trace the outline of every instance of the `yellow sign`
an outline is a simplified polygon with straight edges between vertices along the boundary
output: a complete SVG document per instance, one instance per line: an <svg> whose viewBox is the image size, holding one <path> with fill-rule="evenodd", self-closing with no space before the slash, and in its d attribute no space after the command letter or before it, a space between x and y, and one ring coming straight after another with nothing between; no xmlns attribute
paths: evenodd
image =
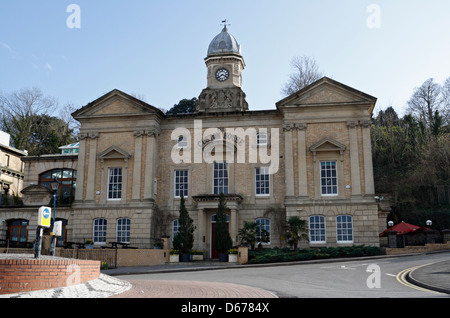
<svg viewBox="0 0 450 318"><path fill-rule="evenodd" d="M51 224L51 208L43 206L44 207L39 208L38 217L38 225L44 227L49 228Z"/></svg>

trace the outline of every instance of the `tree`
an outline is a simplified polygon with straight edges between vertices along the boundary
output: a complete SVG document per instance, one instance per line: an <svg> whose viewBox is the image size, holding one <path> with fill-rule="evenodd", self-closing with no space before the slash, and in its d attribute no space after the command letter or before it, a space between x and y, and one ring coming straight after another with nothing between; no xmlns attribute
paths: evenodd
<svg viewBox="0 0 450 318"><path fill-rule="evenodd" d="M292 59L290 64L293 71L290 75L288 81L282 89L283 96L288 96L296 92L318 80L324 76L320 71L315 59L313 57L305 56L297 56Z"/></svg>
<svg viewBox="0 0 450 318"><path fill-rule="evenodd" d="M196 109L196 106L198 102L198 99L194 97L195 98L189 99L182 99L179 103L174 105L166 114L179 114L194 113Z"/></svg>
<svg viewBox="0 0 450 318"><path fill-rule="evenodd" d="M257 234L259 231L259 224L255 222L251 222L245 221L244 224L243 228L239 229L238 232L238 236L240 237L241 243L242 244L250 245L252 251L253 250L255 249L255 245L257 238Z"/></svg>
<svg viewBox="0 0 450 318"><path fill-rule="evenodd" d="M216 250L219 254L223 254L227 252L232 246L232 240L228 230L226 226L226 216L225 212L226 208L225 195L221 192L219 198L218 210L216 216L216 221L214 237L214 246Z"/></svg>
<svg viewBox="0 0 450 318"><path fill-rule="evenodd" d="M433 78L431 78L426 81L418 88L415 89L413 94L408 103L408 109L416 118L425 122L428 128L430 128L434 120L434 115L436 111L440 111L443 104L442 90L441 86L437 83L435 83Z"/></svg>
<svg viewBox="0 0 450 318"><path fill-rule="evenodd" d="M291 244L293 245L294 250L296 250L298 246L299 241L303 239L308 240L308 236L307 231L308 231L306 221L301 219L297 216L293 216L288 219L286 224L285 233L283 237L285 239Z"/></svg>
<svg viewBox="0 0 450 318"><path fill-rule="evenodd" d="M33 131L40 128L35 120L36 116L38 115L47 113L50 109L56 108L57 104L56 100L52 97L46 96L37 88L24 88L9 94L0 94L1 125L1 129L5 131L11 135L12 145L18 149L26 149L30 146L29 139Z"/></svg>
<svg viewBox="0 0 450 318"><path fill-rule="evenodd" d="M180 201L179 216L178 223L179 221L179 231L174 239L174 248L179 250L181 254L188 254L193 247L194 239L194 235L193 235L195 228L193 221L190 217L188 212L185 206L185 200L183 194Z"/></svg>

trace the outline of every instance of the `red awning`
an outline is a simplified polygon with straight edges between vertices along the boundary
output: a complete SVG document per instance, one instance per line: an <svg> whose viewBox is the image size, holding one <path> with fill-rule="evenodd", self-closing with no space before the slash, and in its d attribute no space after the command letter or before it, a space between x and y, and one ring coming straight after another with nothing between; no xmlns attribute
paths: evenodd
<svg viewBox="0 0 450 318"><path fill-rule="evenodd" d="M410 224L403 222L392 227L387 229L379 235L381 237L386 236L388 231L397 231L397 235L420 233L422 231L427 230L427 228Z"/></svg>

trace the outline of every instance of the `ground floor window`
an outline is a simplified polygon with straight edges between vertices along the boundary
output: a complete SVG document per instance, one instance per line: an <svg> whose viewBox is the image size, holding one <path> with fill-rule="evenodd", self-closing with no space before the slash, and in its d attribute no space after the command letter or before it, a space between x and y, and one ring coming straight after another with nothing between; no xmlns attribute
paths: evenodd
<svg viewBox="0 0 450 318"><path fill-rule="evenodd" d="M99 218L94 220L93 229L93 239L94 243L106 243L107 219Z"/></svg>
<svg viewBox="0 0 450 318"><path fill-rule="evenodd" d="M336 220L337 232L337 242L340 243L352 243L353 241L353 234L352 217L348 215L343 215L341 216L337 216Z"/></svg>
<svg viewBox="0 0 450 318"><path fill-rule="evenodd" d="M315 215L314 216L310 216L309 221L310 242L313 243L326 243L325 224L325 216Z"/></svg>
<svg viewBox="0 0 450 318"><path fill-rule="evenodd" d="M256 219L256 223L259 225L257 235L257 243L266 244L270 244L271 235L269 234L271 233L270 228L270 219L266 218L258 218L260 219Z"/></svg>
<svg viewBox="0 0 450 318"><path fill-rule="evenodd" d="M128 218L121 218L117 220L116 229L116 238L117 242L126 243L130 243L130 219Z"/></svg>
<svg viewBox="0 0 450 318"><path fill-rule="evenodd" d="M8 223L8 230L9 236L8 238L10 242L13 246L18 245L20 245L27 242L27 237L28 233L27 228L29 221L28 220L20 219L16 219L14 220L10 220Z"/></svg>

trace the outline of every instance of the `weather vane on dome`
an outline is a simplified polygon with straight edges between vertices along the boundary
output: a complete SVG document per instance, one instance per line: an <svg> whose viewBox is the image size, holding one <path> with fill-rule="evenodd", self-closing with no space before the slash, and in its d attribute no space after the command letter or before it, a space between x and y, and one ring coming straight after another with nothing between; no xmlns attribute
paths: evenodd
<svg viewBox="0 0 450 318"><path fill-rule="evenodd" d="M227 23L230 22L226 19L224 20L223 20L221 25L223 25L226 30L227 26L229 26L231 25Z"/></svg>

